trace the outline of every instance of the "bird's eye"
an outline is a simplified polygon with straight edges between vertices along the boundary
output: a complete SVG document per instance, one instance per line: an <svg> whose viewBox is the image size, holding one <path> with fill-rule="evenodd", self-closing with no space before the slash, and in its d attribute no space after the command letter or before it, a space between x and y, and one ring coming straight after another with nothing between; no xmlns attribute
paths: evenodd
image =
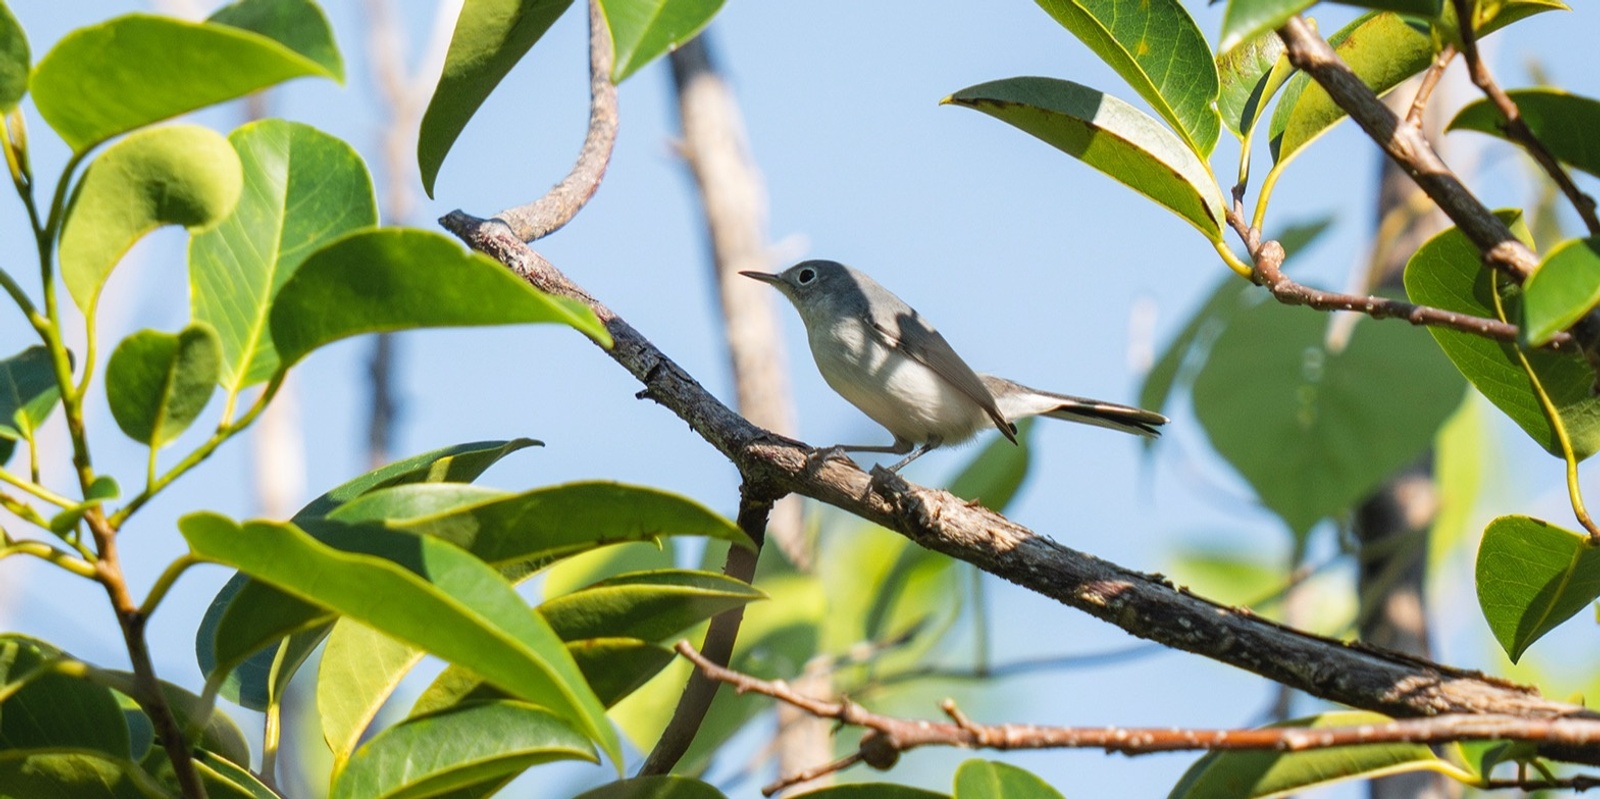
<svg viewBox="0 0 1600 799"><path fill-rule="evenodd" d="M801 285L805 285L814 281L816 277L816 273L814 269L807 268L801 270L798 274L798 281Z"/></svg>

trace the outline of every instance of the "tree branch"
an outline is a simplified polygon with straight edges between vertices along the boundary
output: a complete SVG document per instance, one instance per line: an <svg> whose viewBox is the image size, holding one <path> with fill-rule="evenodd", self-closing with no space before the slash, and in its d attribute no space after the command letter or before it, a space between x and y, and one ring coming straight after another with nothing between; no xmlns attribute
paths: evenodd
<svg viewBox="0 0 1600 799"><path fill-rule="evenodd" d="M1250 729L1215 729L1071 727L1024 724L981 725L967 718L950 699L940 705L950 721L907 720L876 714L849 700L831 702L800 694L785 684L752 677L707 661L683 641L675 649L712 679L731 685L740 693L755 693L768 696L817 716L869 730L853 754L822 767L782 779L762 789L769 796L783 787L861 762L883 770L892 766L902 752L928 745L1005 750L1028 749L1091 748L1128 756L1177 751L1264 750L1295 752L1365 744L1434 744L1472 740L1511 740L1585 747L1600 743L1600 718L1530 720L1507 716L1470 714L1399 720L1385 724L1317 728L1285 727Z"/></svg>
<svg viewBox="0 0 1600 799"><path fill-rule="evenodd" d="M636 776L664 775L669 773L690 747L721 684L697 671L692 673L672 717L659 740ZM753 582L766 528L775 497L747 482L741 489L741 498L737 524L757 544L754 551L736 546L730 546L724 568L725 575L749 584ZM741 605L713 617L700 651L694 658L725 666L730 662L745 609ZM683 649L694 650L687 642L682 642Z"/></svg>
<svg viewBox="0 0 1600 799"><path fill-rule="evenodd" d="M502 211L496 217L508 223L521 240L530 242L547 236L567 224L596 192L608 165L618 130L617 90L611 79L614 56L609 31L597 0L589 0L590 37L590 118L586 138L577 160L567 176L536 201Z"/></svg>
<svg viewBox="0 0 1600 799"><path fill-rule="evenodd" d="M1493 713L1535 719L1600 717L1583 707L1544 699L1534 690L1478 673L1302 632L1196 596L1163 577L1135 572L1061 545L980 506L972 506L947 492L914 486L880 469L870 476L842 459L815 459L806 445L758 428L726 407L622 318L580 289L497 220L481 220L456 210L440 223L475 249L497 258L539 290L587 303L615 339L608 354L646 386L640 394L668 408L734 464L748 482L811 497L898 532L922 546L968 562L1030 590L1086 612L1143 638L1242 668L1279 683L1331 701L1401 717L1464 713ZM1549 756L1581 762L1600 761L1600 750L1552 751Z"/></svg>

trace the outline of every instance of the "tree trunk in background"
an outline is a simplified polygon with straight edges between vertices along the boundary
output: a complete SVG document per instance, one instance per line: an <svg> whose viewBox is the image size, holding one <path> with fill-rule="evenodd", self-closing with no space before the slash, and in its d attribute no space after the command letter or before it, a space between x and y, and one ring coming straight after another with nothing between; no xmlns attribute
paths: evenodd
<svg viewBox="0 0 1600 799"><path fill-rule="evenodd" d="M1358 546L1359 637L1363 642L1431 659L1426 611L1425 577L1428 558L1428 533L1439 507L1430 453L1391 478L1357 509L1352 527ZM1365 287L1403 292L1402 279L1406 261L1426 240L1450 225L1410 178L1386 158L1381 158L1377 229ZM1370 799L1446 799L1460 794L1453 782L1435 774L1417 773L1380 778L1369 782ZM1424 114L1423 129L1442 154L1444 148L1437 141L1444 117L1440 112L1449 98L1442 82ZM1404 119L1416 92L1417 78L1388 95L1387 103Z"/></svg>
<svg viewBox="0 0 1600 799"><path fill-rule="evenodd" d="M718 72L707 45L707 32L677 49L670 57L682 129L681 152L697 185L704 209L715 283L722 308L738 411L754 423L781 435L794 436L797 428L784 353L771 290L738 274L742 270L772 271L766 225L767 197L761 176L749 151L741 114L731 88ZM780 774L833 760L831 730L826 722L780 704L777 748ZM792 495L780 501L772 511L766 535L799 570L810 570L814 556L806 540L799 496ZM818 697L832 694L828 676L806 675L796 688ZM826 783L814 782L807 789Z"/></svg>

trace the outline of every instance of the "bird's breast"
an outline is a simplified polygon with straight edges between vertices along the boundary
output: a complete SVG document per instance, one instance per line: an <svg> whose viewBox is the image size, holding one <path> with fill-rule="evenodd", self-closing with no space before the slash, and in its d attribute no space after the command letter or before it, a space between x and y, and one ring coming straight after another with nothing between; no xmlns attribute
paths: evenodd
<svg viewBox="0 0 1600 799"><path fill-rule="evenodd" d="M824 325L815 325L808 331L813 357L826 382L839 394L899 438L919 444L935 437L946 443L955 443L971 437L988 422L981 407L929 368L887 344L881 335L863 320L847 319Z"/></svg>

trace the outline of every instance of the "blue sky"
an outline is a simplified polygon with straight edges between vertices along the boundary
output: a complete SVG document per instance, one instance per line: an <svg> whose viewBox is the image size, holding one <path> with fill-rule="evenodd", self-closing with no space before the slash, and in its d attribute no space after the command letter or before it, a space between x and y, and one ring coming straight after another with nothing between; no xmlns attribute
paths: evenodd
<svg viewBox="0 0 1600 799"><path fill-rule="evenodd" d="M1066 77L1135 101L1134 93L1032 2L769 3L734 0L713 23L717 56L731 73L771 198L771 235L782 258L831 257L867 271L929 317L974 367L1057 391L1131 402L1139 385L1140 352L1162 345L1224 271L1211 248L1189 225L1106 177L991 118L937 102L969 84L1025 74ZM400 455L469 440L531 436L547 443L494 468L483 481L506 489L601 477L670 488L731 514L736 500L736 472L666 409L634 399L635 381L580 336L548 326L428 332L402 335ZM537 246L559 267L644 333L719 396L732 399L692 185L671 147L676 128L666 64L655 63L621 87L621 140L599 195L569 227ZM1252 506L1249 489L1213 453L1193 416L1179 403L1168 436L1149 460L1131 437L1062 423L1038 426L1035 468L1011 517L1058 541L1140 570L1171 572L1173 548L1203 543L1278 554L1287 539L1272 516ZM584 21L575 9L553 28L466 129L412 223L423 226L454 207L485 215L536 196L565 173L581 141L587 108ZM1255 722L1272 687L1246 673L1173 652L1131 664L1017 679L979 698L963 685L939 689L982 708L987 720L1083 724L1226 726ZM1269 228L1332 212L1338 224L1300 273L1337 287L1365 254L1377 150L1345 124L1296 162L1277 189ZM309 458L305 483L311 495L363 470L365 359L371 342L362 338L323 350L294 373ZM92 661L120 665L125 659L101 593L15 558L5 563L0 589L9 628L41 635ZM231 444L142 513L124 534L133 584L145 587L182 548L172 521L197 507L245 518L255 512L248 438ZM272 113L311 123L350 141L375 165L380 116L364 61L360 2L327 2L351 76L345 86L304 80L272 93ZM180 233L163 230L136 249L108 286L102 344L138 328L178 329L187 317ZM1116 629L996 581L996 660L1109 649L1132 641ZM1507 86L1524 85L1528 60L1538 57L1556 82L1580 93L1600 94L1584 32L1593 30L1593 9L1532 19L1499 36L1490 50ZM1074 752L1010 756L1071 795L1163 795L1192 758L1184 755L1123 759ZM797 317L781 305L803 438L819 444L889 437L825 386L811 365ZM1560 467L1497 419L1503 473L1478 515L1517 511L1563 520ZM167 679L198 686L190 641L199 616L226 573L207 567L187 574L153 623L158 669ZM1454 663L1498 668L1471 595L1470 559L1444 563L1443 656ZM66 30L143 4L14 0L37 57ZM1499 147L1464 154L1490 205L1522 204L1527 196L1516 161ZM134 478L142 469L143 450L120 437L101 398L90 405L100 465ZM953 752L914 753L892 777L947 788ZM47 181L64 156L30 108L37 173ZM965 456L937 451L910 470L922 482L945 480ZM400 2L416 51L433 16L432 2ZM30 336L16 314L0 313L0 351L20 350ZM20 203L0 198L0 236L26 241ZM199 116L222 130L240 123L243 110L228 106ZM1588 636L1580 620L1546 644L1554 654ZM1215 41L1221 8L1192 5L1202 29ZM13 247L5 268L31 277L30 247ZM1214 169L1230 175L1235 151L1225 135ZM1327 5L1322 29L1333 30L1354 12Z"/></svg>

